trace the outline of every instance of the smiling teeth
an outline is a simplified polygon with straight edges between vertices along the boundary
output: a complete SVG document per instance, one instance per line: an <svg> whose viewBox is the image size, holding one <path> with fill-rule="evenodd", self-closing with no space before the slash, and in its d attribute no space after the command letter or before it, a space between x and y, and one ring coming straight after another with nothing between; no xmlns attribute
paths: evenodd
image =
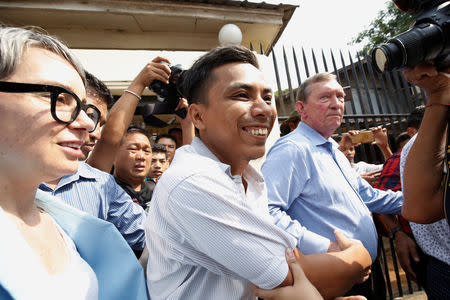
<svg viewBox="0 0 450 300"><path fill-rule="evenodd" d="M63 143L63 145L69 147L74 148L78 148L76 149L80 148L80 144L76 143Z"/></svg>
<svg viewBox="0 0 450 300"><path fill-rule="evenodd" d="M254 129L246 130L253 135L258 135L263 136L267 135L268 131L268 129L266 128L260 128L258 129Z"/></svg>

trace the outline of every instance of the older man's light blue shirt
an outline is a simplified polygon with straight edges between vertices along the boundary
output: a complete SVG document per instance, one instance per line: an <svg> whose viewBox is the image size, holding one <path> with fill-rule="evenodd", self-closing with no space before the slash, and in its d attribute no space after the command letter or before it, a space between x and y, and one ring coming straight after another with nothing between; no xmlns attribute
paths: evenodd
<svg viewBox="0 0 450 300"><path fill-rule="evenodd" d="M337 229L349 237L360 240L369 252L373 261L377 254L377 234L370 211L388 214L400 214L403 198L401 192L382 191L373 188L353 171L347 158L338 150L338 145L331 137L327 140L306 124L301 122L296 130L278 140L267 154L267 158L262 168L262 172L266 181L268 191L269 209L274 221L277 225L297 238L298 242L298 247L304 254L321 253L327 252L331 240L335 240L333 231Z"/></svg>

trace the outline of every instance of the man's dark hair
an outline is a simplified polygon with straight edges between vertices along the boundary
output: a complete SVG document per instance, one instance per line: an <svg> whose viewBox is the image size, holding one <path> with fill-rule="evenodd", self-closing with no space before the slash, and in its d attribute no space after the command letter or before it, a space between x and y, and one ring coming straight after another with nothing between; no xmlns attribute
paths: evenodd
<svg viewBox="0 0 450 300"><path fill-rule="evenodd" d="M173 135L173 132L178 132L182 133L182 129L177 127L174 127L168 130L168 134Z"/></svg>
<svg viewBox="0 0 450 300"><path fill-rule="evenodd" d="M402 143L410 139L411 138L407 132L404 132L400 133L395 139L395 143L398 150L399 148L401 143Z"/></svg>
<svg viewBox="0 0 450 300"><path fill-rule="evenodd" d="M160 134L162 135L158 135L155 140L155 143L159 143L157 142L162 138L166 138L170 139L174 141L175 145L177 144L176 138L173 135L169 134Z"/></svg>
<svg viewBox="0 0 450 300"><path fill-rule="evenodd" d="M424 114L425 110L425 106L423 105L419 106L417 106L407 117L407 127L412 127L418 130L421 124Z"/></svg>
<svg viewBox="0 0 450 300"><path fill-rule="evenodd" d="M167 150L165 146L160 144L157 144L153 145L152 149L152 153L164 153L166 158L167 159L168 159L168 155Z"/></svg>
<svg viewBox="0 0 450 300"><path fill-rule="evenodd" d="M92 97L99 98L104 101L107 105L108 109L113 105L114 99L110 91L104 83L88 71L85 71L86 81L87 79L86 91L88 95Z"/></svg>
<svg viewBox="0 0 450 300"><path fill-rule="evenodd" d="M259 65L256 56L248 49L242 46L224 46L215 48L199 58L193 65L183 76L182 85L181 87L183 96L187 99L189 104L198 103L208 104L206 98L205 87L213 81L212 71L216 68L229 63L239 62L240 63L248 63L259 69Z"/></svg>
<svg viewBox="0 0 450 300"><path fill-rule="evenodd" d="M128 127L128 128L121 141L121 145L125 139L126 136L130 134L137 133L139 133L146 136L150 143L151 146L151 140L147 132L143 129L139 127L133 126Z"/></svg>

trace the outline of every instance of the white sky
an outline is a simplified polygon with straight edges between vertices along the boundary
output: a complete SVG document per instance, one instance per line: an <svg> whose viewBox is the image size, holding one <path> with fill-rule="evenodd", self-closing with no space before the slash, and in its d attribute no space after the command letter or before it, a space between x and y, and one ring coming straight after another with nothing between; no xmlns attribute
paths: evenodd
<svg viewBox="0 0 450 300"><path fill-rule="evenodd" d="M320 49L321 48L328 49L332 48L349 49L348 43L361 31L369 26L372 20L376 18L378 12L386 7L389 0L298 0L299 5L282 35L276 45L280 45Z"/></svg>

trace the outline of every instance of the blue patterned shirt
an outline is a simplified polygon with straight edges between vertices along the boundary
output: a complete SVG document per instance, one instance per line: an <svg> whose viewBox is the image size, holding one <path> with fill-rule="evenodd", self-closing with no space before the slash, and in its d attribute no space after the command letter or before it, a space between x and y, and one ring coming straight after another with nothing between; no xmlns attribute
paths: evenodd
<svg viewBox="0 0 450 300"><path fill-rule="evenodd" d="M369 252L373 261L377 254L377 232L371 216L371 211L387 214L400 214L403 198L401 192L383 191L372 188L367 182L357 175L344 155L338 149L338 145L332 138L326 139L302 121L296 130L278 140L269 151L262 170L268 188L269 210L277 225L297 238L299 248L304 254L323 253L327 252L331 240L336 240L333 233L335 228L349 237L360 240Z"/></svg>
<svg viewBox="0 0 450 300"><path fill-rule="evenodd" d="M78 172L62 177L54 190L44 183L39 186L39 189L53 195L62 200L67 204L91 215L107 221L113 223L128 243L133 250L143 250L145 243L144 223L146 215L143 209L138 204L134 203L128 194L117 184L112 175L94 168L83 162L79 162Z"/></svg>

